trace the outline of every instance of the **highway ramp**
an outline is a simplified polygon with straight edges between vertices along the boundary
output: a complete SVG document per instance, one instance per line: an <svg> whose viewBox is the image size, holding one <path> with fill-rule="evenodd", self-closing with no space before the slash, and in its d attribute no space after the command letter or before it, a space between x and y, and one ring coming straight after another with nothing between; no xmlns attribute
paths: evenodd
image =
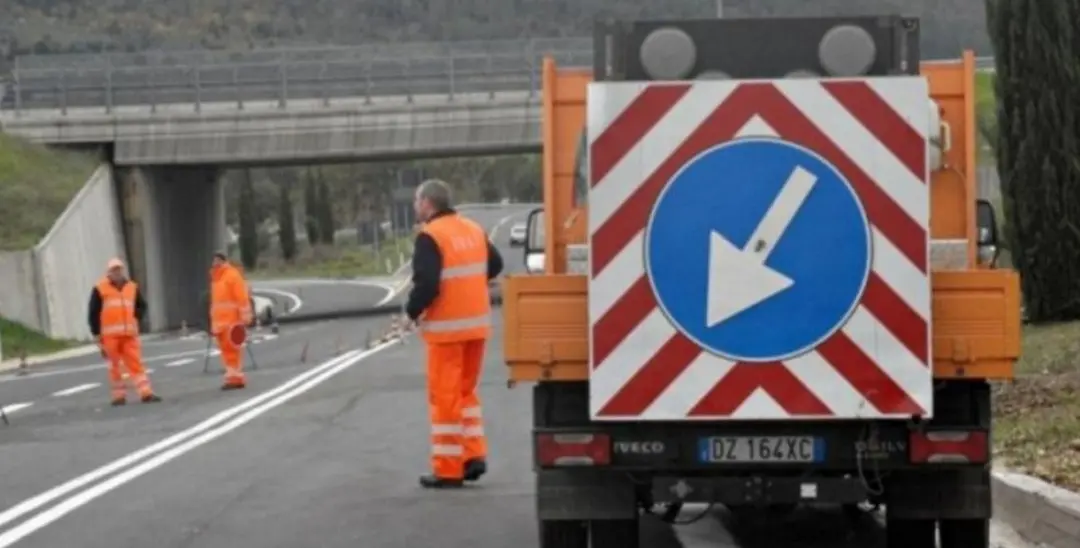
<svg viewBox="0 0 1080 548"><path fill-rule="evenodd" d="M375 278L335 279L308 278L252 281L253 293L272 300L275 317L293 320L322 319L363 313L371 309L391 305L399 306L404 298L411 272L407 261L397 272ZM522 247L510 247L509 232L514 223L524 222L535 204L466 204L460 208L461 213L481 224L504 259L504 273L524 273L524 256Z"/></svg>

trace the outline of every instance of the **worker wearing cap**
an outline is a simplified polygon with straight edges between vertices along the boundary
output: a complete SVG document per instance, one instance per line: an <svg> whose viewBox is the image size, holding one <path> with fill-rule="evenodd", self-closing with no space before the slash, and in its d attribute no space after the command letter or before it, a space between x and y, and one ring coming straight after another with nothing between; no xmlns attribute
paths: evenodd
<svg viewBox="0 0 1080 548"><path fill-rule="evenodd" d="M407 315L420 331L427 345L428 389L431 421L432 473L420 478L421 486L428 488L461 487L464 481L475 481L487 471L487 444L483 429L480 399L477 390L487 339L490 333L490 301L487 282L499 274L503 267L502 258L488 239L482 227L452 210L450 189L443 181L427 180L417 188L414 205L417 216L424 224L416 238L412 260L413 284L406 306Z"/></svg>
<svg viewBox="0 0 1080 548"><path fill-rule="evenodd" d="M114 257L107 264L106 275L91 291L88 309L88 320L90 331L98 340L103 354L108 360L112 405L117 406L126 404L126 389L121 366L125 368L142 402L149 403L162 401L153 391L149 378L142 364L139 323L145 315L147 306L136 284L127 278L123 261Z"/></svg>
<svg viewBox="0 0 1080 548"><path fill-rule="evenodd" d="M247 284L238 268L230 263L223 252L214 253L210 275L211 282L210 299L210 331L217 341L225 371L225 376L222 390L243 389L246 385L246 379L242 369L242 355L241 348L233 338L233 331L246 328L252 321L253 315Z"/></svg>

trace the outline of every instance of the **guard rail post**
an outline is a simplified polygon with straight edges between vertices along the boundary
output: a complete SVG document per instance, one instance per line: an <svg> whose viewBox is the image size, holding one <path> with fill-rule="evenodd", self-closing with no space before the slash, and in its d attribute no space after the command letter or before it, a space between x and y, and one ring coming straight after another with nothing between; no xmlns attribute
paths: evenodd
<svg viewBox="0 0 1080 548"><path fill-rule="evenodd" d="M365 83L365 105L370 105L372 102L372 91L371 68L371 57L367 56L365 59L364 73Z"/></svg>
<svg viewBox="0 0 1080 548"><path fill-rule="evenodd" d="M61 72L58 78L59 82L58 88L60 105L61 109L61 114L66 116L68 112L67 104L68 105L66 74L67 73Z"/></svg>
<svg viewBox="0 0 1080 548"><path fill-rule="evenodd" d="M156 79L157 65L155 64L150 66L148 76L149 85L148 86L148 95L150 103L150 112L154 115L157 111L157 96Z"/></svg>
<svg viewBox="0 0 1080 548"><path fill-rule="evenodd" d="M411 104L414 102L412 81L411 77L412 73L411 69L412 67L412 59L410 54L405 57L404 68L404 82L406 93L407 103Z"/></svg>
<svg viewBox="0 0 1080 548"><path fill-rule="evenodd" d="M106 68L105 89L106 103L105 108L106 114L112 114L113 110L113 87L112 83L113 73L111 63L111 57Z"/></svg>
<svg viewBox="0 0 1080 548"><path fill-rule="evenodd" d="M234 66L232 70L232 80L237 107L238 110L243 111L244 109L244 105L243 96L239 80L239 66Z"/></svg>
<svg viewBox="0 0 1080 548"><path fill-rule="evenodd" d="M287 106L288 84L287 66L283 58L279 65L279 75L280 79L279 92L279 109L285 109Z"/></svg>
<svg viewBox="0 0 1080 548"><path fill-rule="evenodd" d="M448 56L448 68L447 66L449 84L448 97L448 101L454 101L455 97L455 65L454 60L455 58L452 54Z"/></svg>
<svg viewBox="0 0 1080 548"><path fill-rule="evenodd" d="M323 106L329 108L330 106L330 92L326 80L327 65L325 61L320 64L318 79L319 81L319 87L321 91Z"/></svg>
<svg viewBox="0 0 1080 548"><path fill-rule="evenodd" d="M486 58L487 59L485 72L486 72L484 80L491 82L490 81L493 75L493 56L489 53ZM489 98L493 100L495 97L495 90L493 86L489 92Z"/></svg>
<svg viewBox="0 0 1080 548"><path fill-rule="evenodd" d="M15 72L13 80L14 92L14 100L15 114L17 118L22 116L21 108L22 102L22 93L19 73Z"/></svg>
<svg viewBox="0 0 1080 548"><path fill-rule="evenodd" d="M201 86L200 69L199 65L195 65L193 69L193 82L195 94L194 105L194 109L197 113L201 112Z"/></svg>

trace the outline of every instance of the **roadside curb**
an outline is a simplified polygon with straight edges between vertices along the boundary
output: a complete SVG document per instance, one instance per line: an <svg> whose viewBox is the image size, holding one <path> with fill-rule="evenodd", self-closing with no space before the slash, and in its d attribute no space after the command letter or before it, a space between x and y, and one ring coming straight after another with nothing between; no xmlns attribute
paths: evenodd
<svg viewBox="0 0 1080 548"><path fill-rule="evenodd" d="M995 469L991 475L993 497L994 517L1011 528L1029 542L1052 548L1069 548L1080 546L1080 494L1059 487L1034 477L1002 469Z"/></svg>
<svg viewBox="0 0 1080 548"><path fill-rule="evenodd" d="M84 345L55 353L27 356L25 362L27 367L67 359L81 357L98 352L98 345ZM20 358L12 358L0 362L0 372L6 372L12 370L19 369L21 361Z"/></svg>

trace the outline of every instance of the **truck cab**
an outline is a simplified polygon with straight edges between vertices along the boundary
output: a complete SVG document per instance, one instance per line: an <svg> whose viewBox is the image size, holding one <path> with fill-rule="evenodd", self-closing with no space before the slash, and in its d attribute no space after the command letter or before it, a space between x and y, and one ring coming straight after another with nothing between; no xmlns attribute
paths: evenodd
<svg viewBox="0 0 1080 548"><path fill-rule="evenodd" d="M504 286L505 350L512 383L532 382L538 518L542 547L638 547L638 519L647 511L673 517L686 502L780 512L808 502L885 509L889 548L931 547L989 547L991 381L1010 378L1019 352L1019 291L1016 273L993 267L997 234L992 206L975 198L974 59L969 51L953 63L919 63L917 20L901 16L605 22L597 25L593 70L544 66L544 209L530 214L524 254L532 273L507 278Z"/></svg>

